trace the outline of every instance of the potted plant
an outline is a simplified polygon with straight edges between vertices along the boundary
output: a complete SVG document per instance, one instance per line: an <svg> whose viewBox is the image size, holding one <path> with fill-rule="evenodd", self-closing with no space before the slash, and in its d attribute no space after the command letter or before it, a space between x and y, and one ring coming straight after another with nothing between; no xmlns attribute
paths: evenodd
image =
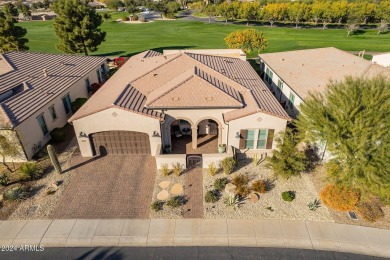
<svg viewBox="0 0 390 260"><path fill-rule="evenodd" d="M226 150L226 144L219 144L218 147L218 153L224 153Z"/></svg>

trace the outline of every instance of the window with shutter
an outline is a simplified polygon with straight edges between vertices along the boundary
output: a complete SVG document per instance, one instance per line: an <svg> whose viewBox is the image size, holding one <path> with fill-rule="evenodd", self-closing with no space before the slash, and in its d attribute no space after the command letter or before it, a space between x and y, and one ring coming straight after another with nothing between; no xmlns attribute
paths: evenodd
<svg viewBox="0 0 390 260"><path fill-rule="evenodd" d="M245 149L245 139L247 134L247 130L240 130L240 136L239 149Z"/></svg>
<svg viewBox="0 0 390 260"><path fill-rule="evenodd" d="M276 130L273 129L268 129L268 133L267 140L266 149L272 149L274 135L274 131Z"/></svg>

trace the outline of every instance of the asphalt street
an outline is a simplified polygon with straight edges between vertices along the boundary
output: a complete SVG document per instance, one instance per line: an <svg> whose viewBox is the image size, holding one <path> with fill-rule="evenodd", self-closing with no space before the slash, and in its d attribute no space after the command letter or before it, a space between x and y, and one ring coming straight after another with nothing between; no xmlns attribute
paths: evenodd
<svg viewBox="0 0 390 260"><path fill-rule="evenodd" d="M219 260L226 259L291 259L298 259L303 260L308 259L322 259L326 260L339 259L345 260L349 259L353 260L374 259L385 259L383 258L347 253L298 249L274 248L255 248L233 247L113 247L101 247L97 248L45 248L41 252L39 247L36 251L27 252L18 250L11 252L0 252L0 259L8 260L17 259L17 260L26 259L30 260L51 259L59 260L64 259L150 259L183 259L187 260L194 259L215 259Z"/></svg>

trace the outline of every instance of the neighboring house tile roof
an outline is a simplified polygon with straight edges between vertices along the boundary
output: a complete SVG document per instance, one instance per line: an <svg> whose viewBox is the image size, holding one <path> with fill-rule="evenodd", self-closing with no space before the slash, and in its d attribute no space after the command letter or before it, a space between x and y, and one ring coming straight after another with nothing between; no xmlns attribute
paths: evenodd
<svg viewBox="0 0 390 260"><path fill-rule="evenodd" d="M91 97L88 101L69 121L72 121L111 107L121 107L120 103L124 102L129 110L163 120L161 113L153 114L148 110L160 108L203 108L207 107L214 108L219 107L238 108L224 114L225 122L260 111L283 118L289 119L287 114L248 62L235 58L227 58L209 55L185 53L176 53L168 55L160 55L146 51L130 58L106 83L100 90ZM131 95L123 93L133 91ZM139 104L144 104L143 110ZM134 94L135 89L140 93ZM130 105L135 103L139 105Z"/></svg>
<svg viewBox="0 0 390 260"><path fill-rule="evenodd" d="M0 64L6 61L12 70L0 75L0 96L3 95L4 99L1 103L0 116L0 127L15 127L63 92L105 61L104 57L89 57L70 55L62 55L24 52L10 52L2 54ZM47 76L45 75L43 70L47 70Z"/></svg>
<svg viewBox="0 0 390 260"><path fill-rule="evenodd" d="M323 48L304 50L282 52L263 54L259 55L262 60L291 88L304 100L311 92L321 92L325 90L327 85L331 80L336 81L341 81L347 76L373 76L381 73L390 74L390 70L378 65L373 64L369 61L338 49L331 47L327 48Z"/></svg>

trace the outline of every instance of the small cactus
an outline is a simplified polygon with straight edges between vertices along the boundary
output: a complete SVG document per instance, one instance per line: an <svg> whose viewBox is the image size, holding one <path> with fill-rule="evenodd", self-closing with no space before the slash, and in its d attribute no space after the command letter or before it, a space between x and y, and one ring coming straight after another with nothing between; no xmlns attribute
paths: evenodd
<svg viewBox="0 0 390 260"><path fill-rule="evenodd" d="M53 146L52 145L48 145L47 148L48 153L52 164L55 169L55 170L58 174L62 174L62 171L61 166L58 159L57 155Z"/></svg>

